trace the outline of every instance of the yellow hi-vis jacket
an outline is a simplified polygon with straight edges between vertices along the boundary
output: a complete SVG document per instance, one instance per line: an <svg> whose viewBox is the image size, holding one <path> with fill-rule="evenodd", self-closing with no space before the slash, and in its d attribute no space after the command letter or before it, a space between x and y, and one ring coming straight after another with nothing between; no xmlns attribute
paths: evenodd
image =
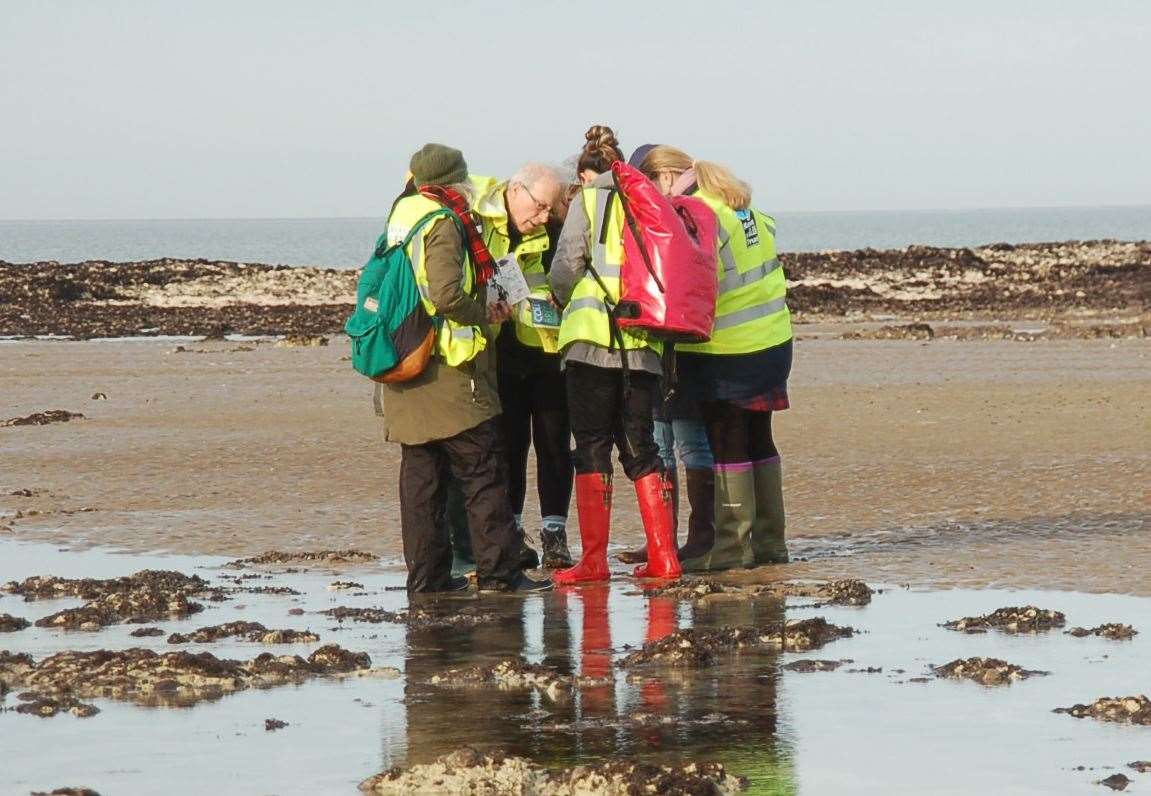
<svg viewBox="0 0 1151 796"><path fill-rule="evenodd" d="M475 194L472 204L473 210L481 218L483 241L494 259L498 260L510 253L514 254L533 296L547 300L550 294L542 254L550 247L545 228L524 237L512 251L509 226L512 222L508 216L505 195L509 184L490 177L470 176L469 181ZM530 304L526 300L516 305L513 317L515 333L520 343L553 352L557 350L554 331L540 330L533 325Z"/></svg>
<svg viewBox="0 0 1151 796"><path fill-rule="evenodd" d="M436 343L436 353L450 366L456 367L472 359L488 345L483 328L476 326L465 326L438 316L439 327ZM395 206L388 220L387 231L389 245L400 243L421 218L442 207L436 202L418 194L402 198ZM408 245L407 253L412 263L418 288L426 311L433 317L437 317L437 309L429 299L430 289L423 255L427 237L436 226L443 223L454 223L450 218L443 217L426 224ZM474 266L468 253L465 239L461 287L464 292L472 294L476 287Z"/></svg>
<svg viewBox="0 0 1151 796"><path fill-rule="evenodd" d="M563 313L559 336L560 350L577 341L589 342L604 347L613 346L609 313L620 299L620 277L624 251L622 238L625 220L621 201L609 187L584 187L581 192L581 199L589 220L591 267L576 284ZM647 347L660 352L660 343L645 341L625 331L621 335L624 350L635 350ZM594 278L591 268L598 274L603 286ZM605 211L607 215L606 235L604 231ZM612 202L608 210L609 196Z"/></svg>
<svg viewBox="0 0 1151 796"><path fill-rule="evenodd" d="M720 199L701 191L693 195L704 201L717 214L719 234L719 257L717 263L718 290L715 322L710 340L704 343L677 345L675 350L718 355L751 353L782 344L792 338L790 315L786 302L786 281L776 253L774 219L754 209L735 211Z"/></svg>

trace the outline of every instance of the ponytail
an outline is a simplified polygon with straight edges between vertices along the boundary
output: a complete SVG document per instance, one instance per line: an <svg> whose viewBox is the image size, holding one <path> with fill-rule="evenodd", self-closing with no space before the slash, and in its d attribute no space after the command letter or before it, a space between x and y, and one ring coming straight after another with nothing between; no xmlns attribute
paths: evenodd
<svg viewBox="0 0 1151 796"><path fill-rule="evenodd" d="M697 161L694 165L697 183L700 189L721 199L726 205L734 210L745 210L749 208L751 203L751 188L747 183L739 179L727 167L708 161Z"/></svg>

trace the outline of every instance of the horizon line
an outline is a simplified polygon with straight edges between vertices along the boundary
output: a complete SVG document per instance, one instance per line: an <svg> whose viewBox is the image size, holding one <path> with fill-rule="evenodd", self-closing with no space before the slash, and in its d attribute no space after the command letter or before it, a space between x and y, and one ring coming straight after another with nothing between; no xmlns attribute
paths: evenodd
<svg viewBox="0 0 1151 796"><path fill-rule="evenodd" d="M849 209L833 210L772 210L775 215L794 214L828 215L838 214L895 213L944 213L1044 210L1151 209L1151 203L1135 203L1131 204L1065 205L1002 205L959 207ZM89 222L97 223L169 221L178 222L230 221L318 221L380 219L375 215L343 215L321 216L288 215L284 216L174 216L142 217L66 217L2 218L0 223Z"/></svg>

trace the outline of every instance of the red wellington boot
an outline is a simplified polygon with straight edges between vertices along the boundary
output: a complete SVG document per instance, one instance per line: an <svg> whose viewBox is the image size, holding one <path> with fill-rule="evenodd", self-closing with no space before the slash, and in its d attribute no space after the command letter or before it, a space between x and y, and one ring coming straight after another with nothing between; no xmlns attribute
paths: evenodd
<svg viewBox="0 0 1151 796"><path fill-rule="evenodd" d="M606 551L610 529L612 487L610 474L590 473L575 475L575 490L582 548L580 561L574 567L554 572L553 579L556 584L567 584L608 580L610 576L607 562Z"/></svg>
<svg viewBox="0 0 1151 796"><path fill-rule="evenodd" d="M645 476L634 482L647 541L648 561L634 570L635 576L643 578L677 579L682 573L676 549L674 508L672 504L673 490L672 482L664 473L656 472Z"/></svg>

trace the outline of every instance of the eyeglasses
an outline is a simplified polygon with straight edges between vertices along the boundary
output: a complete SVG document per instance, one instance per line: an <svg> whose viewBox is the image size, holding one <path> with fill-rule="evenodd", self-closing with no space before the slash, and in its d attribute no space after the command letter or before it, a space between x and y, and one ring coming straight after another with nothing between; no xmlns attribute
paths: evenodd
<svg viewBox="0 0 1151 796"><path fill-rule="evenodd" d="M525 183L521 182L519 184L534 203L538 213L550 213L552 209L552 205L539 201L533 194L528 186Z"/></svg>

